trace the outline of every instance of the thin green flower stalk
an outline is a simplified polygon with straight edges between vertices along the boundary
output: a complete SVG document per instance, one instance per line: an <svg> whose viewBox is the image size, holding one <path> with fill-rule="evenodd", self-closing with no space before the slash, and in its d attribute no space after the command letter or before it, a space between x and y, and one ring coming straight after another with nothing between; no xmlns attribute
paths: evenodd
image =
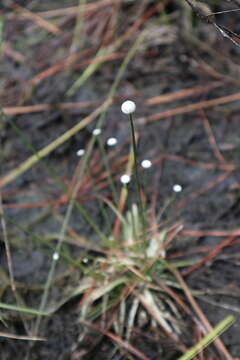
<svg viewBox="0 0 240 360"><path fill-rule="evenodd" d="M136 107L135 103L133 101L127 100L122 104L121 109L124 114L129 115L130 125L132 140L134 159L134 172L136 188L138 200L138 204L140 211L141 224L144 243L146 243L147 237L147 225L146 218L145 214L146 214L145 208L141 198L141 190L140 179L138 169L138 167L137 158L138 160L135 132L132 113L135 111Z"/></svg>

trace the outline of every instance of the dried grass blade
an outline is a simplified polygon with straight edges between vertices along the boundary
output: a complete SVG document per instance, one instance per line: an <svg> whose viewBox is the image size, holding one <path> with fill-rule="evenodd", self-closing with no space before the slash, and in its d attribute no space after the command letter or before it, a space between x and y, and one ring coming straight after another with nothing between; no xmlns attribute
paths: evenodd
<svg viewBox="0 0 240 360"><path fill-rule="evenodd" d="M225 83L217 81L219 82L215 82L208 84L210 85L200 85L190 88L186 89L182 89L178 91L158 96L148 99L145 104L148 106L151 106L156 104L163 103L171 102L175 100L185 98L191 96L197 95L223 85Z"/></svg>
<svg viewBox="0 0 240 360"><path fill-rule="evenodd" d="M146 123L155 121L173 116L174 116L187 113L194 111L208 108L232 102L239 101L240 99L240 93L236 93L234 94L218 98L212 100L208 100L176 108L176 109L169 110L146 117L145 120ZM138 119L138 123L142 123L142 119Z"/></svg>
<svg viewBox="0 0 240 360"><path fill-rule="evenodd" d="M173 266L168 263L167 264L168 266L171 271L175 276L182 288L187 298L204 326L206 330L207 331L211 332L213 329L210 323L205 315L197 303L190 291L186 283L178 270ZM220 338L216 338L214 341L215 345L218 350L220 354L224 354L226 360L233 360L232 356L231 356L223 343Z"/></svg>
<svg viewBox="0 0 240 360"><path fill-rule="evenodd" d="M12 339L18 340L35 341L46 341L47 339L41 337L29 336L23 336L11 334L3 332L0 332L0 337L2 337Z"/></svg>
<svg viewBox="0 0 240 360"><path fill-rule="evenodd" d="M147 357L141 352L126 341L123 340L117 336L110 332L96 326L86 321L82 320L81 322L91 328L96 330L101 333L107 336L119 345L126 349L128 351L137 356L139 359L144 360L149 360L151 359Z"/></svg>

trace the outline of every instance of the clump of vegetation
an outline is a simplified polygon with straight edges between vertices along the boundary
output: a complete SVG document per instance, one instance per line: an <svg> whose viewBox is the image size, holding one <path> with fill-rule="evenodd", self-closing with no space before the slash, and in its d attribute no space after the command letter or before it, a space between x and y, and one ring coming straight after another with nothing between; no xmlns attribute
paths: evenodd
<svg viewBox="0 0 240 360"><path fill-rule="evenodd" d="M211 90L220 89L227 84L236 85L235 70L228 75L221 72L233 64L221 56L215 70L204 58L208 52L213 60L215 52L194 36L195 13L201 22L225 38L234 49L239 48L239 36L235 30L217 20L218 15L240 10L226 8L214 1L209 4L191 0L180 1L93 1L79 0L78 6L41 11L32 4L24 8L14 2L9 2L2 20L23 28L25 39L16 32L13 39L8 27L2 38L3 53L20 66L20 74L10 81L4 79L7 100L2 109L3 146L0 206L2 238L5 249L5 265L1 272L1 337L9 339L29 341L24 356L30 360L39 345L48 339L45 330L49 321L67 308L76 315L79 326L72 352L79 358L91 356L92 348L101 348L101 339L110 339L112 343L109 357L151 359L144 349L145 342L156 343L163 359L192 360L214 341L214 346L206 350L207 357L233 359L219 336L235 322L234 315L222 316L219 324L213 327L195 298L204 299L205 292L187 285L186 276L214 261L223 248L231 246L240 234L238 229L185 230L185 224L178 210L213 189L236 170L235 162L225 160L204 110L239 101L239 93L216 97L170 108L172 101L185 101L190 96L206 95ZM170 154L164 149L174 116L183 117L192 112L199 114L215 162L204 153L203 160L194 153L188 154L186 148L201 136L191 135L184 145L186 154L182 155L177 148ZM200 70L212 80L208 83L166 92L166 86L156 94L143 101L139 89L144 78L163 71L175 74L177 61L181 67L189 64L191 80ZM220 171L219 176L189 193L182 184L168 176L160 203L158 196L159 179L166 160L211 171ZM227 236L216 246L183 251L177 242L193 236ZM32 263L25 283L17 279L27 273L28 260L19 267L19 250L35 256L43 272L36 281ZM21 321L21 334L5 331L8 324L14 323L9 314L17 314L17 321ZM154 63L145 73L142 65L153 59L158 62L161 54L167 56L154 71ZM149 146L155 133L161 135L162 149ZM4 134L9 133L17 143L14 157ZM29 132L23 127L33 114L39 116ZM129 69L135 60L137 85L133 86ZM203 59L189 58L189 49L194 44L194 53L204 52ZM32 67L25 65L35 50L37 55ZM159 129L155 122L166 118L169 122ZM139 151L143 138L147 153ZM183 138L188 133L177 124ZM160 112L152 113L152 106L159 106ZM202 26L199 34L206 36L206 30ZM130 21L118 21L130 14ZM135 118L136 105L132 98L140 105ZM33 137L35 129L42 138ZM184 26L180 32L176 20ZM93 346L86 351L90 338ZM56 93L53 97L51 86L55 86ZM166 80L167 87L171 85L174 81ZM49 98L41 102L45 92ZM99 86L97 98L94 91ZM44 128L49 129L49 139ZM168 46L172 52L168 58ZM9 153L12 161L6 161ZM71 37L65 32L65 25ZM156 126L151 133L150 126ZM198 256L205 251L206 255Z"/></svg>

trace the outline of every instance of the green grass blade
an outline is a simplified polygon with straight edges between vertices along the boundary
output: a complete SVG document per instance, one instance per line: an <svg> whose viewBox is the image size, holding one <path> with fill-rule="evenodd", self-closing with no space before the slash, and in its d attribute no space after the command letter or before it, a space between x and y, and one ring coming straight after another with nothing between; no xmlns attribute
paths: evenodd
<svg viewBox="0 0 240 360"><path fill-rule="evenodd" d="M83 119L77 124L53 141L51 143L35 154L31 156L26 160L22 162L19 166L0 179L0 186L6 185L14 180L19 176L28 170L34 165L39 162L39 160L47 156L54 150L68 140L73 136L79 131L81 130L90 123L95 120L100 113L107 107L109 106L110 102L106 101L98 108L94 111L88 116Z"/></svg>
<svg viewBox="0 0 240 360"><path fill-rule="evenodd" d="M22 312L27 313L32 315L45 316L49 315L48 312L36 310L37 309L33 309L19 306L7 304L0 302L0 308L7 310Z"/></svg>
<svg viewBox="0 0 240 360"><path fill-rule="evenodd" d="M232 326L235 321L235 317L231 315L229 316L228 316L223 320L210 332L200 341L194 346L190 349L182 356L177 360L191 360L205 348L209 345L218 337L231 326Z"/></svg>

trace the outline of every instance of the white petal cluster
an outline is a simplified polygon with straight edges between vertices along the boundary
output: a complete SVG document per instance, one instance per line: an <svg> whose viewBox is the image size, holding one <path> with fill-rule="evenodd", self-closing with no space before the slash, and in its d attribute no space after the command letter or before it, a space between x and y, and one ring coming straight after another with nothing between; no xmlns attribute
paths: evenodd
<svg viewBox="0 0 240 360"><path fill-rule="evenodd" d="M95 128L92 133L92 135L97 136L101 134L101 129L99 128Z"/></svg>
<svg viewBox="0 0 240 360"><path fill-rule="evenodd" d="M84 149L79 149L76 154L78 154L76 155L80 157L84 155L85 151Z"/></svg>
<svg viewBox="0 0 240 360"><path fill-rule="evenodd" d="M115 137L111 137L107 139L107 145L110 146L115 146L117 143L118 142L116 138Z"/></svg>
<svg viewBox="0 0 240 360"><path fill-rule="evenodd" d="M141 162L141 166L146 169L150 168L152 166L152 162L150 160L146 159Z"/></svg>
<svg viewBox="0 0 240 360"><path fill-rule="evenodd" d="M182 190L182 186L178 184L174 184L176 185L173 185L173 191L177 193L181 192Z"/></svg>
<svg viewBox="0 0 240 360"><path fill-rule="evenodd" d="M124 184L128 184L129 183L131 179L130 175L126 174L125 174L121 176L120 179L121 183Z"/></svg>
<svg viewBox="0 0 240 360"><path fill-rule="evenodd" d="M125 114L133 114L131 113L135 112L136 108L136 104L132 101L130 100L126 100L126 101L122 103L121 107L121 111Z"/></svg>
<svg viewBox="0 0 240 360"><path fill-rule="evenodd" d="M55 252L54 252L52 257L54 261L58 261L59 259L59 253Z"/></svg>

